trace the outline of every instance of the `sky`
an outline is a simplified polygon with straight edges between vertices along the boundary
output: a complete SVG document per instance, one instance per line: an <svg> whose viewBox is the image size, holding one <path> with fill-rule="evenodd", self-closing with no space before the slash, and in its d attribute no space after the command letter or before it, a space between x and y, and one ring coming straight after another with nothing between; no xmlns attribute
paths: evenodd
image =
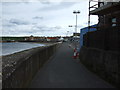
<svg viewBox="0 0 120 90"><path fill-rule="evenodd" d="M87 0L65 0L67 1L59 0L16 0L3 0L0 4L1 7L0 12L2 16L0 16L0 20L2 17L2 21L0 31L2 31L1 37L2 36L32 36L30 35L37 36L64 36L68 35L68 36L72 35L75 30L76 19L76 15L74 14L73 13L74 10L78 11L79 9L80 13L81 14L77 14L78 20L77 18L77 23L78 29L77 27L77 32L80 33L80 29L88 26L88 5L89 1ZM96 16L91 16L91 25L97 24L98 22L98 17ZM67 26L72 25L73 27L69 27Z"/></svg>

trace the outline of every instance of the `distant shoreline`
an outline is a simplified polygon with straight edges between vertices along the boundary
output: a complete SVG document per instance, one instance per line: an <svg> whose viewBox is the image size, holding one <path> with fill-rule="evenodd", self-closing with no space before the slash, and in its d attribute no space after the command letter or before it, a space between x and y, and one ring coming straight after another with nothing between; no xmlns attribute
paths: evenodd
<svg viewBox="0 0 120 90"><path fill-rule="evenodd" d="M42 44L47 45L45 46L51 45L57 42L17 42L20 43L33 43ZM18 43L16 42L0 42L1 44L4 43Z"/></svg>
<svg viewBox="0 0 120 90"><path fill-rule="evenodd" d="M24 50L31 49L31 48L36 48L36 47L45 47L45 46L49 46L55 44L55 42L49 42L49 43L48 42L7 42L6 43L4 42L4 43L1 43L2 46L1 46L1 48L4 52L0 56L4 56L4 55L11 54L12 51L14 53L14 52L20 52L20 51L24 51ZM4 45L5 47L9 47L8 49L4 48ZM9 46L5 46L5 45L9 45ZM14 45L17 45L17 46L14 46ZM12 45L11 47L10 45ZM21 47L22 45L23 47ZM12 47L14 47L13 49ZM40 44L42 44L40 45ZM41 45L43 45L41 46ZM8 53L6 54L6 53ZM28 45L28 46L27 46ZM10 47L9 46L10 46ZM4 54L5 53L5 54Z"/></svg>
<svg viewBox="0 0 120 90"><path fill-rule="evenodd" d="M42 43L55 43L57 42L47 41L42 42L38 41L0 41L0 43L4 43L9 42L7 43L16 42L29 42Z"/></svg>

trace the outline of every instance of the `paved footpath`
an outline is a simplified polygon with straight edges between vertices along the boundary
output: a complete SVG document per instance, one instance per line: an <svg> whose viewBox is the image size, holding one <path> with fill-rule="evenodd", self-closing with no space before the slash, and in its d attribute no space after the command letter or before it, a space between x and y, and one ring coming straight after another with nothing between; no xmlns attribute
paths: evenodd
<svg viewBox="0 0 120 90"><path fill-rule="evenodd" d="M37 74L34 78L30 86L30 88L113 88L113 86L112 86L94 74L85 68L85 66L80 63L77 62L77 60L72 58L73 54L73 49L69 47L67 43L63 43L59 49L58 49L56 53L51 59L47 61Z"/></svg>

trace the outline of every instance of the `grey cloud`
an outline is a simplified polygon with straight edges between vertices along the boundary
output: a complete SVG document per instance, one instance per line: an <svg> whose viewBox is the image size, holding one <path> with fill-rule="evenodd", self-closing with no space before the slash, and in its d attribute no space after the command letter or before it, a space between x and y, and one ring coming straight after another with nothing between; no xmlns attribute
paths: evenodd
<svg viewBox="0 0 120 90"><path fill-rule="evenodd" d="M45 26L40 26L34 25L32 28L33 31L36 32L41 32L50 31L46 29L49 29Z"/></svg>
<svg viewBox="0 0 120 90"><path fill-rule="evenodd" d="M33 30L36 32L53 32L59 29L61 29L61 27L60 26L56 26L52 27L46 26L35 25L32 27L32 31Z"/></svg>
<svg viewBox="0 0 120 90"><path fill-rule="evenodd" d="M35 31L36 30L39 32L52 32L54 30L48 27L36 27Z"/></svg>
<svg viewBox="0 0 120 90"><path fill-rule="evenodd" d="M44 10L42 11L51 10L58 10L67 8L71 7L78 2L62 2L57 5L47 6L40 9L38 10Z"/></svg>
<svg viewBox="0 0 120 90"><path fill-rule="evenodd" d="M15 25L7 24L5 25L1 25L4 27L2 28L7 27L15 27Z"/></svg>
<svg viewBox="0 0 120 90"><path fill-rule="evenodd" d="M61 26L54 26L56 27L52 27L52 29L61 29Z"/></svg>
<svg viewBox="0 0 120 90"><path fill-rule="evenodd" d="M32 25L36 25L38 23L32 23Z"/></svg>
<svg viewBox="0 0 120 90"><path fill-rule="evenodd" d="M13 6L18 5L25 3L23 4L29 4L29 1L24 2L20 1L22 2L2 2L2 5L6 6L10 5L8 6L12 6L15 5Z"/></svg>
<svg viewBox="0 0 120 90"><path fill-rule="evenodd" d="M3 20L2 24L3 28L8 27L8 28L11 27L15 27L17 25L10 23L9 24L9 20L3 19Z"/></svg>
<svg viewBox="0 0 120 90"><path fill-rule="evenodd" d="M41 19L42 21L43 17L36 16L32 18L35 19Z"/></svg>
<svg viewBox="0 0 120 90"><path fill-rule="evenodd" d="M10 19L9 23L11 23L15 25L27 25L30 24L26 21L24 21L16 19Z"/></svg>
<svg viewBox="0 0 120 90"><path fill-rule="evenodd" d="M45 27L41 26L34 26L31 28L35 31L36 30L41 30Z"/></svg>
<svg viewBox="0 0 120 90"><path fill-rule="evenodd" d="M19 28L11 27L13 28L8 28L4 29L3 27L3 33L2 31L3 35L27 35L28 33L28 35L35 32L32 31L34 30L26 29L22 28L22 30Z"/></svg>
<svg viewBox="0 0 120 90"><path fill-rule="evenodd" d="M40 2L43 4L50 4L50 2Z"/></svg>
<svg viewBox="0 0 120 90"><path fill-rule="evenodd" d="M37 0L39 1L43 4L50 4L52 3L48 0Z"/></svg>

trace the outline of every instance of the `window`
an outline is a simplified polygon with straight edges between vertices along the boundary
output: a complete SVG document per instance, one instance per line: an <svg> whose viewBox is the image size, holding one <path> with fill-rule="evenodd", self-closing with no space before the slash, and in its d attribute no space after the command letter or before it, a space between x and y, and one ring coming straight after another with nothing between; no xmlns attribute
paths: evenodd
<svg viewBox="0 0 120 90"><path fill-rule="evenodd" d="M116 20L117 22L116 18L112 18L112 27L116 26Z"/></svg>

